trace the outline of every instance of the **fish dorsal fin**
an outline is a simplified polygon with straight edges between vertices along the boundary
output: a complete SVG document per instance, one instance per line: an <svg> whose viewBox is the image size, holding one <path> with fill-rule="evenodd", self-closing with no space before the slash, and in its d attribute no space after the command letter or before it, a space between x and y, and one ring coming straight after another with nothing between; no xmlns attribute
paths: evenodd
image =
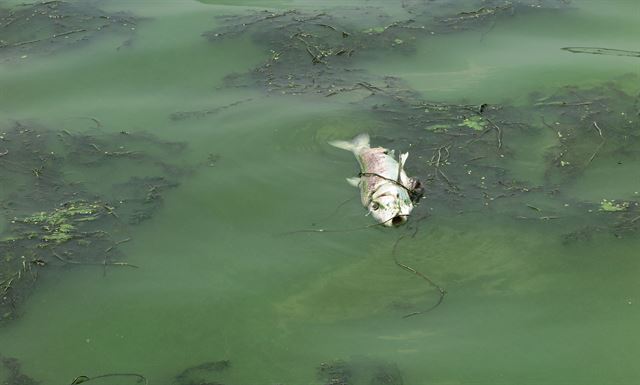
<svg viewBox="0 0 640 385"><path fill-rule="evenodd" d="M354 187L358 187L360 182L360 178L358 177L352 177L350 178L346 178L347 182L352 186Z"/></svg>
<svg viewBox="0 0 640 385"><path fill-rule="evenodd" d="M409 155L409 153L407 152L405 153L401 153L399 158L400 168L404 168L404 166Z"/></svg>
<svg viewBox="0 0 640 385"><path fill-rule="evenodd" d="M396 180L400 183L401 181L401 174L409 154L408 152L404 153L401 153L399 157L398 168L398 172Z"/></svg>

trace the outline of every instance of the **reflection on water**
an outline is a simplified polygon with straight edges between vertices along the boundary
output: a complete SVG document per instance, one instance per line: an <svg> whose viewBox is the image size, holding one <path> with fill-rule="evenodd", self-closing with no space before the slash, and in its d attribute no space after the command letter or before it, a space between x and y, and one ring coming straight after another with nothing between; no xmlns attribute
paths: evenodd
<svg viewBox="0 0 640 385"><path fill-rule="evenodd" d="M139 270L68 264L42 267L36 284L16 309L21 317L0 327L0 355L19 359L0 366L0 380L17 382L17 369L44 384L70 383L76 376L140 372L153 384L206 381L230 384L267 383L483 384L636 383L640 377L635 360L640 342L634 327L638 316L638 232L638 101L640 66L637 57L575 54L560 48L581 45L633 51L640 8L632 1L541 2L542 9L516 7L494 15L472 3L437 3L439 12L465 18L474 11L474 25L433 35L386 27L402 16L428 23L421 11L432 2L351 1L338 11L335 2L287 1L204 2L104 3L102 12L126 11L138 17L135 32L124 47L122 32L105 33L53 52L35 52L6 59L0 65L0 150L19 151L21 144L7 141L17 122L68 137L127 135L184 143L184 150L143 145L135 150L152 151L153 165L135 160L116 167L86 167L70 160L59 172L65 182L83 184L90 193L113 195L130 175L172 173L169 164L184 170L176 187L162 191L162 202L147 221L126 228L131 241L117 245L122 257ZM414 212L427 218L400 229L371 228L359 231L285 234L300 229L356 229L372 223L345 179L358 171L352 157L325 144L328 140L349 138L362 131L372 134L372 144L411 152L407 171L424 179L428 194ZM13 225L11 213L25 188L35 181L36 157L33 166L20 163L15 179L1 184L3 238ZM395 265L391 250L395 240L418 230L398 244L397 260L427 275L448 291L443 304L429 313L405 319L401 316L427 308L438 300L437 290ZM241 33L216 40L210 37L239 19L218 17L225 14L254 19L269 5L275 13L298 9L281 19L268 19ZM345 28L348 38L321 24L307 27L297 41L302 51L277 51L301 18L327 13L310 22ZM111 378L104 384L136 384L136 378ZM339 54L338 47L357 50L354 55Z"/></svg>

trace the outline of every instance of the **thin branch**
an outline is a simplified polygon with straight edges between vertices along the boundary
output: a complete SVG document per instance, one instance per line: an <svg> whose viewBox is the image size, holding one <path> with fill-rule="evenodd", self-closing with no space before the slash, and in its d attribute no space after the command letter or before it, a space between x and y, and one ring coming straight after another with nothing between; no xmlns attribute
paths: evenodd
<svg viewBox="0 0 640 385"><path fill-rule="evenodd" d="M110 377L134 377L138 378L138 384L142 381L144 385L148 385L148 381L146 377L140 374L134 373L110 373L112 374L107 374L90 377L82 375L77 377L72 381L70 385L76 385L84 383L98 379Z"/></svg>
<svg viewBox="0 0 640 385"><path fill-rule="evenodd" d="M118 266L135 268L139 268L139 266L127 263L128 262L107 262L105 258L105 262L86 262L76 261L68 259L62 257L54 251L52 251L53 256L62 262L66 264L84 265L103 266Z"/></svg>
<svg viewBox="0 0 640 385"><path fill-rule="evenodd" d="M407 235L401 235L396 241L393 246L392 251L392 256L395 264L403 269L412 273L416 275L424 280L431 286L437 289L439 293L439 297L436 303L427 309L406 314L403 318L407 318L418 315L426 313L431 311L438 307L443 301L446 294L446 290L437 284L431 279L427 276L415 269L399 261L397 255L397 247L401 240L407 237ZM416 235L418 228L416 227L413 233L410 237L412 238Z"/></svg>
<svg viewBox="0 0 640 385"><path fill-rule="evenodd" d="M588 166L593 160L604 145L605 143L605 139L602 132L601 128L598 125L596 121L594 121L593 124L598 133L602 140L596 149L590 157L587 162L585 166Z"/></svg>
<svg viewBox="0 0 640 385"><path fill-rule="evenodd" d="M54 34L50 36L43 38L20 42L12 44L4 45L3 47L11 46L12 47L16 47L20 46L39 42L60 37L82 32L86 32L86 29L77 29L58 34Z"/></svg>

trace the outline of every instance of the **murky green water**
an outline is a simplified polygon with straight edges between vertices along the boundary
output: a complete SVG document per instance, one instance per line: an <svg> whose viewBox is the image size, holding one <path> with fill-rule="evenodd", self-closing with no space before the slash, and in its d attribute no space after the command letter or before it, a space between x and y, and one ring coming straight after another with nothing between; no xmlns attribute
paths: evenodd
<svg viewBox="0 0 640 385"><path fill-rule="evenodd" d="M101 5L107 11L127 10L145 18L135 25L135 38L123 48L123 36L109 33L77 47L45 55L32 54L0 62L0 132L18 121L34 122L75 134L94 129L87 117L99 119L103 132L150 132L165 140L187 142L187 154L164 153L166 159L195 164L215 153L217 162L182 178L178 187L164 193L162 206L151 219L131 228L131 241L121 245L127 261L140 266L139 270L80 266L54 267L40 278L17 319L0 328L0 355L19 358L23 372L45 384L68 384L77 376L132 372L144 374L151 384L172 384L177 373L203 362L229 360L232 366L216 379L226 384L323 384L316 368L332 360L385 362L397 365L406 384L632 384L640 382L640 338L639 233L617 237L604 230L569 244L561 236L594 217L565 214L558 220L517 220L512 207L550 207L613 199L635 202L640 187L640 148L597 156L581 177L562 186L560 199L544 195L517 197L502 205L428 192L415 215L431 214L419 224L416 237L403 239L398 250L403 262L425 273L448 291L443 304L428 314L402 319L406 313L425 308L437 300L437 291L393 263L392 245L407 229L380 229L331 233L282 233L307 228L351 229L372 223L355 198L334 214L337 206L358 193L343 180L357 171L352 156L329 147L325 141L370 131L374 141L393 136L380 119L348 98L268 93L256 86L226 87L226 75L249 72L273 54L245 35L211 43L200 35L221 23L218 15L250 12L256 7L330 11L338 5L383 7L389 14L402 14L401 4L379 1L206 1L168 1L136 2L111 1ZM399 77L428 101L528 105L533 91L545 96L564 86L593 87L609 82L632 95L640 93L640 58L572 53L559 49L568 46L591 46L639 51L640 5L634 0L574 1L568 9L515 14L483 28L433 36L416 41L415 51L398 55L375 51L354 57L355 66L375 75ZM556 133L541 127L525 136L505 135L504 141L517 155L500 165L535 186L544 184L545 152L555 143ZM98 169L90 173L69 167L68 174L100 191L104 182L128 175L126 169ZM170 113L208 109L245 101L196 119L171 120ZM427 158L409 157L410 174L427 169ZM133 379L124 378L100 383L131 384ZM13 182L2 180L3 200ZM468 178L486 179L470 169ZM638 115L628 118L638 131ZM0 229L8 227L10 218L2 218Z"/></svg>

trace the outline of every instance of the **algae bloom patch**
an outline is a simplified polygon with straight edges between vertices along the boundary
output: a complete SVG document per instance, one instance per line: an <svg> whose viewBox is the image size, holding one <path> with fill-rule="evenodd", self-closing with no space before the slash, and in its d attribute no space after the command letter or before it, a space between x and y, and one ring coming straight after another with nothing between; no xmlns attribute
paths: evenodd
<svg viewBox="0 0 640 385"><path fill-rule="evenodd" d="M78 223L97 220L101 216L109 212L113 212L113 208L103 203L93 202L77 201L63 204L63 205L50 212L40 212L24 218L15 218L13 221L36 226L43 231L40 239L45 242L62 243L82 234L78 232Z"/></svg>

